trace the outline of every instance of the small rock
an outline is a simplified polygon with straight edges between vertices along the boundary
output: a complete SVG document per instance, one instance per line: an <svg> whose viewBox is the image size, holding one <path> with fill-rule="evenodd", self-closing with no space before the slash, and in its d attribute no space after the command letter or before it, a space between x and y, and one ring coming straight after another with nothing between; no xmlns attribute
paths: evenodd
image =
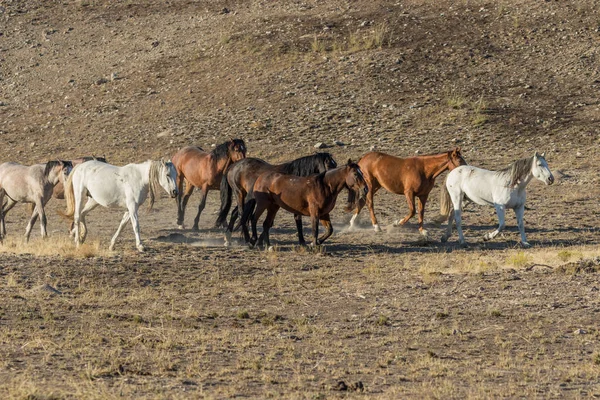
<svg viewBox="0 0 600 400"><path fill-rule="evenodd" d="M415 150L415 154L419 154L420 152L420 150Z"/></svg>
<svg viewBox="0 0 600 400"><path fill-rule="evenodd" d="M54 294L58 295L62 294L62 292L51 286L47 284L44 284L32 289L34 291L42 292L40 291L49 292L50 294Z"/></svg>
<svg viewBox="0 0 600 400"><path fill-rule="evenodd" d="M229 14L230 12L230 10L229 9L225 7L226 8L223 8L220 12L220 14Z"/></svg>
<svg viewBox="0 0 600 400"><path fill-rule="evenodd" d="M161 43L158 41L153 41L151 44L153 48L155 48Z"/></svg>
<svg viewBox="0 0 600 400"><path fill-rule="evenodd" d="M327 144L326 144L322 142L319 142L314 145L314 148L319 149L327 148L328 147Z"/></svg>
<svg viewBox="0 0 600 400"><path fill-rule="evenodd" d="M338 140L334 141L335 145L340 146L346 146L344 145L346 144L341 141Z"/></svg>
<svg viewBox="0 0 600 400"><path fill-rule="evenodd" d="M108 80L104 78L99 78L101 79L97 79L94 83L97 85L100 85L105 84L109 81Z"/></svg>
<svg viewBox="0 0 600 400"><path fill-rule="evenodd" d="M35 141L30 143L30 147L32 148L36 146L36 142Z"/></svg>
<svg viewBox="0 0 600 400"><path fill-rule="evenodd" d="M373 151L377 148L375 147L377 146L374 145L370 146L369 150L372 151Z"/></svg>
<svg viewBox="0 0 600 400"><path fill-rule="evenodd" d="M347 384L343 381L339 381L333 388L333 390L342 391L347 391L348 389L348 388Z"/></svg>
<svg viewBox="0 0 600 400"><path fill-rule="evenodd" d="M117 80L118 78L118 74L114 72L112 73L111 74L111 81Z"/></svg>
<svg viewBox="0 0 600 400"><path fill-rule="evenodd" d="M577 335L582 335L587 333L588 332L580 328L576 330L573 333Z"/></svg>

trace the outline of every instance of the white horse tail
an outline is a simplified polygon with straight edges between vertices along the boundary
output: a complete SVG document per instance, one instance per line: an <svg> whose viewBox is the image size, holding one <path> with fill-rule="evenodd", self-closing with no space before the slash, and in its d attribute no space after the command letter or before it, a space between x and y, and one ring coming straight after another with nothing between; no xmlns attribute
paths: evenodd
<svg viewBox="0 0 600 400"><path fill-rule="evenodd" d="M68 219L72 220L74 219L75 205L75 200L73 182L73 177L75 172L80 165L76 165L71 171L66 182L64 184L64 195L67 207L65 212L59 212L60 215Z"/></svg>
<svg viewBox="0 0 600 400"><path fill-rule="evenodd" d="M440 210L439 221L442 222L446 220L450 215L453 210L453 204L448 190L446 184L445 180L440 192Z"/></svg>

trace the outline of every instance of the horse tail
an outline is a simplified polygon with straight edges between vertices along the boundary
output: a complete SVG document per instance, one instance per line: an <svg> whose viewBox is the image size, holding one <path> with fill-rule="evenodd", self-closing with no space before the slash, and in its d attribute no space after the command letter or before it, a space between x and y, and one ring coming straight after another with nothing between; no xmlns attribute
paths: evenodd
<svg viewBox="0 0 600 400"><path fill-rule="evenodd" d="M441 188L440 195L440 214L438 219L439 223L445 221L450 215L453 210L453 204L445 181Z"/></svg>
<svg viewBox="0 0 600 400"><path fill-rule="evenodd" d="M64 184L64 195L67 207L65 212L57 212L62 216L68 219L72 220L74 219L75 205L75 199L73 183L73 177L75 172L79 166L79 165L72 169L69 175L67 180Z"/></svg>
<svg viewBox="0 0 600 400"><path fill-rule="evenodd" d="M223 174L220 186L220 196L221 202L219 214L217 220L215 224L218 227L222 226L226 224L227 216L229 212L231 207L232 197L232 189L228 181L227 176L227 170Z"/></svg>

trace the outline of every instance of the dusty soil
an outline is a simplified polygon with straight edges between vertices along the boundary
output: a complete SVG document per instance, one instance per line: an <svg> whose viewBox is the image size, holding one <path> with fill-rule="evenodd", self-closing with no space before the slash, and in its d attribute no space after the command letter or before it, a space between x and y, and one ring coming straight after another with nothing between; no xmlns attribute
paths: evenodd
<svg viewBox="0 0 600 400"><path fill-rule="evenodd" d="M41 241L37 228L29 245L18 240L26 225L26 206L8 214L8 234L0 253L0 388L2 398L169 398L278 397L301 398L358 397L474 398L491 397L600 397L600 351L598 347L599 190L597 174L600 71L598 67L599 19L596 2L464 1L460 2L310 1L277 2L207 1L9 1L0 2L0 160L30 163L95 154L119 164L169 156L189 144L210 148L232 136L245 139L251 156L278 162L314 152L314 143L325 142L338 161L358 158L372 148L400 156L438 152L461 146L469 163L491 169L504 168L510 161L544 151L558 181L550 187L534 181L529 188L525 226L532 249L520 250L512 212L508 214L508 230L491 243L479 240L496 222L493 210L470 206L464 212L468 250L438 243L443 227L431 222L437 213L439 188L434 189L426 216L432 240L423 242L414 224L398 229L390 225L407 211L404 198L380 192L375 207L384 233L372 233L366 211L362 215L363 230L346 231L349 215L336 208L333 218L336 232L320 254L296 248L292 215L281 212L272 233L275 252L259 252L240 246L222 247L222 231L212 228L219 195L211 193L197 232L175 230L176 206L170 198L158 199L154 212L141 214L142 235L149 251L137 254L129 227L112 254L106 250L122 211L98 209L89 216L90 245L78 252L68 242L65 223L55 212L64 206L55 199L48 204L50 239ZM189 226L198 200L193 195L186 218Z"/></svg>

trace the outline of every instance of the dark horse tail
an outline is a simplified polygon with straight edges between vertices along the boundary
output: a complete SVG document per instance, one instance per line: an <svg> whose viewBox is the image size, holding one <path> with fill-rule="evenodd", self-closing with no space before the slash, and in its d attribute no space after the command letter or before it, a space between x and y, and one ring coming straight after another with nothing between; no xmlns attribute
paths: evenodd
<svg viewBox="0 0 600 400"><path fill-rule="evenodd" d="M223 174L220 186L220 195L221 203L218 217L215 224L216 227L226 226L227 216L231 207L232 189L227 179L227 169Z"/></svg>

